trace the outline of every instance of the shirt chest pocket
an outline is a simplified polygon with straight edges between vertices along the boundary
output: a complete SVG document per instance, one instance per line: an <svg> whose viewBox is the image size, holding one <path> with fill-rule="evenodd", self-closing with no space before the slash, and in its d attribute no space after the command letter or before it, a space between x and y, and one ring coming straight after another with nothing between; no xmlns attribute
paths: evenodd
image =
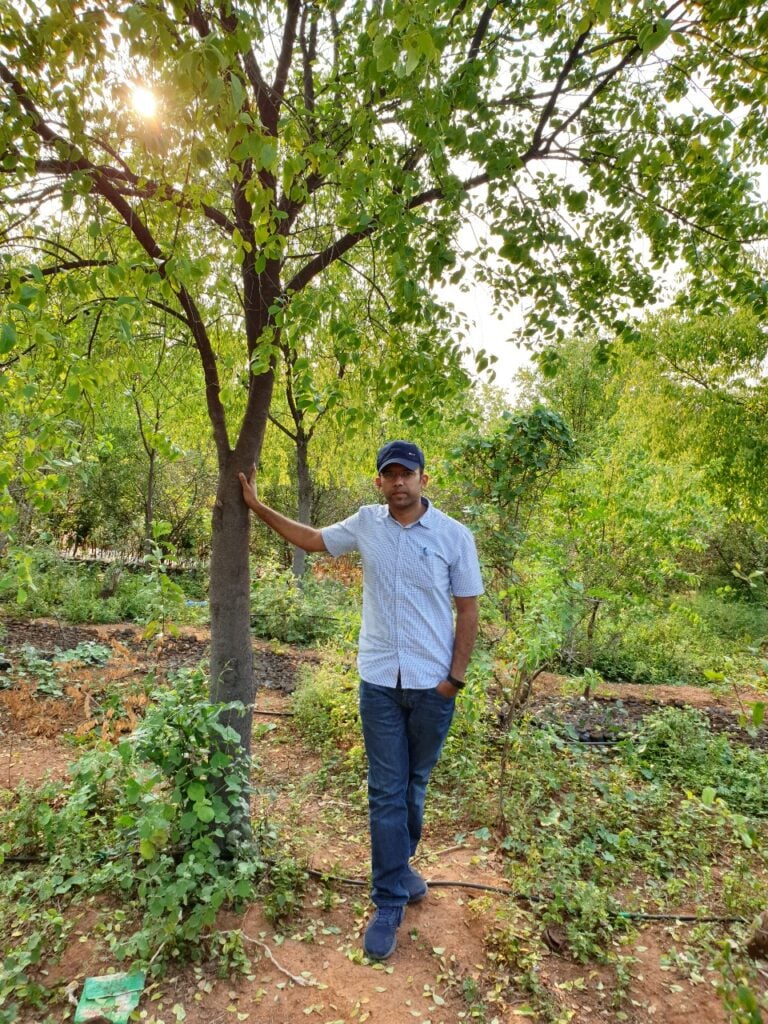
<svg viewBox="0 0 768 1024"><path fill-rule="evenodd" d="M448 587L449 579L447 563L439 554L426 545L422 544L413 544L410 555L404 562L402 568L402 577L405 584L416 589L428 591L437 589L442 590Z"/></svg>

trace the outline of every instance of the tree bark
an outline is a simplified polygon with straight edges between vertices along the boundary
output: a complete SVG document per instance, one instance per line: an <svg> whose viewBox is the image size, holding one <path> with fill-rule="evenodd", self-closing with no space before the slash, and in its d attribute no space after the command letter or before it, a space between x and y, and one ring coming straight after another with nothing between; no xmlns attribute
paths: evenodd
<svg viewBox="0 0 768 1024"><path fill-rule="evenodd" d="M154 519L154 504L156 480L156 464L157 454L155 450L151 448L148 452L148 467L144 508L144 536L142 545L144 554L150 554L152 550L152 543Z"/></svg>
<svg viewBox="0 0 768 1024"><path fill-rule="evenodd" d="M250 530L249 512L242 499L242 493L237 473L242 467L232 452L220 468L217 494L212 516L212 537L209 592L211 625L210 676L210 696L213 703L239 701L245 706L243 712L228 712L223 721L238 733L242 750L247 754L250 750L252 711L255 692L250 626L249 534Z"/></svg>
<svg viewBox="0 0 768 1024"><path fill-rule="evenodd" d="M243 500L238 472L248 473L259 465L274 381L274 370L270 370L250 379L248 404L235 450L224 447L223 427L217 446L219 473L216 498L212 514L212 533L209 590L211 639L210 656L210 699L212 703L241 702L243 711L229 711L221 721L235 730L239 738L239 750L233 748L230 752L249 757L251 747L251 730L255 692L250 622L250 575L249 558L250 514Z"/></svg>
<svg viewBox="0 0 768 1024"><path fill-rule="evenodd" d="M303 432L299 432L296 438L296 463L298 487L298 503L297 518L300 523L311 525L312 511L312 482L308 459L308 438ZM294 547L292 566L292 571L295 577L299 580L303 579L306 566L306 553L302 548Z"/></svg>

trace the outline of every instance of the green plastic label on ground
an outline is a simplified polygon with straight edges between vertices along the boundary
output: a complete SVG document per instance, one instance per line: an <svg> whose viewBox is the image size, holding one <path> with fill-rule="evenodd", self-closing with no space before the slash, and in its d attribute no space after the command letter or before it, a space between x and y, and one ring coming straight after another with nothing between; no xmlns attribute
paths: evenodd
<svg viewBox="0 0 768 1024"><path fill-rule="evenodd" d="M129 973L114 974L88 978L85 981L82 994L75 1013L74 1024L85 1024L90 1021L108 1021L112 1024L127 1024L130 1014L138 1005L145 983L145 974L142 970Z"/></svg>

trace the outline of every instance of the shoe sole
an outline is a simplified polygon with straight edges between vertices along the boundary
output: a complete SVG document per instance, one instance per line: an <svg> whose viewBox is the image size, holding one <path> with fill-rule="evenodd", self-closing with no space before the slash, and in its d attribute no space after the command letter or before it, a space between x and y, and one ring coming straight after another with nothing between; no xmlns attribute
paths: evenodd
<svg viewBox="0 0 768 1024"><path fill-rule="evenodd" d="M380 954L375 954L366 949L365 944L363 947L363 952L368 959L376 961L382 961L388 959L394 952L397 946L397 940L395 940L390 948L387 952Z"/></svg>

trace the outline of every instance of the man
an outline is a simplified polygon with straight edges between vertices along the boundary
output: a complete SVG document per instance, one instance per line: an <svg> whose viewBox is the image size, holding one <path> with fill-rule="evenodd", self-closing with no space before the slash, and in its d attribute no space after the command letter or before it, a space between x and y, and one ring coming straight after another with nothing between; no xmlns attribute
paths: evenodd
<svg viewBox="0 0 768 1024"><path fill-rule="evenodd" d="M420 840L427 782L444 744L476 637L478 620L478 598L483 589L474 541L470 530L435 508L422 494L428 482L422 450L411 442L396 440L383 445L377 455L375 484L387 503L364 506L349 518L320 530L289 519L259 501L250 480L240 473L245 502L262 521L290 543L310 552L326 551L335 557L353 550L360 551L363 568L363 607L358 660L361 681L359 705L369 770L368 787L374 914L364 934L364 951L371 959L384 960L394 951L406 904L417 903L427 895L427 882L408 865Z"/></svg>

